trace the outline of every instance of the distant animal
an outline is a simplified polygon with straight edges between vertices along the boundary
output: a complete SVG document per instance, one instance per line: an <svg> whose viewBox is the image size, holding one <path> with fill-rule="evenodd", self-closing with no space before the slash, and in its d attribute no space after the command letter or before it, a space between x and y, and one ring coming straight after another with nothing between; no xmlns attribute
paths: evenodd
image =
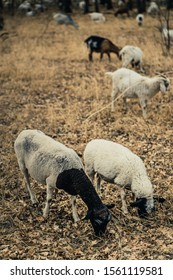
<svg viewBox="0 0 173 280"><path fill-rule="evenodd" d="M53 14L53 19L59 24L63 24L67 26L67 25L71 25L75 28L78 29L79 27L79 25L73 20L71 16L60 13L55 13L57 14Z"/></svg>
<svg viewBox="0 0 173 280"><path fill-rule="evenodd" d="M145 72L144 71L142 67L142 62L143 54L142 50L138 47L129 45L125 45L120 51L119 54L120 58L122 61L122 67L128 68L129 66L130 65L135 68L139 68L141 72Z"/></svg>
<svg viewBox="0 0 173 280"><path fill-rule="evenodd" d="M170 41L171 44L173 41L173 29L170 29L168 30L166 25L164 24L162 27L162 36L164 41L168 42L168 37Z"/></svg>
<svg viewBox="0 0 173 280"><path fill-rule="evenodd" d="M27 1L25 1L18 6L18 10L22 12L26 12L30 10L32 10L31 4Z"/></svg>
<svg viewBox="0 0 173 280"><path fill-rule="evenodd" d="M150 15L157 15L159 12L159 8L156 2L152 1L151 3L150 1L150 4L147 10L147 13Z"/></svg>
<svg viewBox="0 0 173 280"><path fill-rule="evenodd" d="M93 61L93 52L100 53L100 60L102 60L104 52L105 53L106 53L110 62L111 58L110 53L115 53L119 59L119 54L120 48L118 47L109 40L109 39L95 35L91 35L93 36L89 36L84 42L87 46L89 50L89 61Z"/></svg>
<svg viewBox="0 0 173 280"><path fill-rule="evenodd" d="M119 15L124 15L125 14L129 17L130 16L129 9L127 6L121 6L115 11L114 15L117 17Z"/></svg>
<svg viewBox="0 0 173 280"><path fill-rule="evenodd" d="M106 74L110 76L112 79L112 94L111 92L112 100L112 111L114 111L114 102L116 97L121 94L124 93L122 97L126 105L126 99L131 98L138 98L142 109L142 113L144 118L148 117L147 116L147 109L148 101L155 95L160 91L164 95L169 88L170 84L170 80L167 78L163 76L158 76L150 78L150 77L143 76L139 74L132 70L125 68L121 68L113 72L107 72Z"/></svg>
<svg viewBox="0 0 173 280"><path fill-rule="evenodd" d="M136 19L138 26L142 26L144 22L144 15L142 14L138 14L136 17Z"/></svg>
<svg viewBox="0 0 173 280"><path fill-rule="evenodd" d="M79 220L76 208L76 196L79 195L88 208L86 219L89 219L94 229L96 235L100 235L104 233L108 223L111 219L111 215L109 212L107 207L103 204L91 182L85 173L83 165L80 158L74 150L67 147L61 143L56 141L39 130L27 130L23 130L15 140L14 147L20 169L24 176L30 197L33 204L37 202L35 195L30 187L30 176L38 182L44 185L47 185L47 193L46 204L42 215L47 218L49 211L49 209L53 194L53 189L57 188L62 189L66 192L71 195L71 199L73 216L75 222Z"/></svg>
<svg viewBox="0 0 173 280"><path fill-rule="evenodd" d="M149 178L144 164L140 157L139 157L127 148L120 144L110 141L102 139L94 139L89 142L86 146L84 153L84 158L85 170L93 183L96 174L97 184L97 190L100 194L100 186L101 180L114 184L119 188L121 194L122 206L122 210L124 214L128 213L127 205L125 199L125 188L130 188L134 196L134 202L130 204L133 207L137 207L139 216L143 217L144 216L151 213L154 209L154 205L153 188L151 182ZM160 202L164 202L164 198L154 198Z"/></svg>
<svg viewBox="0 0 173 280"><path fill-rule="evenodd" d="M101 13L93 12L94 13L89 13L89 15L91 18L91 20L98 23L105 22L106 20L105 16Z"/></svg>

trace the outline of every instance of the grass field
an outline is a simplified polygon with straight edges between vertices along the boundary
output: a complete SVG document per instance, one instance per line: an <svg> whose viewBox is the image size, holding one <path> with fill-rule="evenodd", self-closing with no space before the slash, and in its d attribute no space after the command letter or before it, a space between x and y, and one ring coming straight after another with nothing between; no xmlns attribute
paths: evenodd
<svg viewBox="0 0 173 280"><path fill-rule="evenodd" d="M121 63L113 53L110 64L105 56L102 62L99 61L99 54L94 54L94 63L88 62L88 53L83 41L90 35L97 34L108 38L121 47L127 44L138 45L144 52L143 64L147 75L153 76L158 72L166 74L172 82L173 72L173 56L164 56L161 43L161 36L157 28L159 24L156 18L146 17L144 26L139 28L133 18L115 18L112 13L107 15L107 20L105 24L96 24L91 22L88 15L74 15L74 19L78 22L80 27L78 31L72 27L58 26L51 18L51 14L45 14L32 18L17 16L13 18L7 16L5 28L9 33L8 39L0 41L0 104L1 108L0 143L1 154L0 165L0 213L0 258L7 259L172 259L173 255L173 143L173 97L172 86L166 95L157 94L151 101L148 108L148 118L146 122L143 118L137 99L129 103L129 110L125 114L122 99L117 100L115 113L111 113L111 92L112 86L110 78L104 74L108 71L113 71L121 67ZM124 216L121 210L121 202L120 195L115 186L103 182L102 199L105 203L115 203L116 207L112 209L113 220L109 223L105 236L100 238L95 236L90 223L82 220L76 224L72 222L70 201L68 194L58 190L52 204L49 218L46 222L42 217L42 209L45 202L46 188L33 182L33 187L39 201L38 209L33 208L25 188L22 175L19 170L13 146L15 140L20 131L26 128L41 130L61 142L74 149L82 156L86 143L95 138L102 138L114 141L124 145L140 156L144 161L150 178L153 184L155 194L162 196L166 199L164 205L156 204L157 210L147 219L139 219L136 210L129 208L129 215ZM86 207L79 197L77 204L81 219L86 213ZM128 206L132 200L132 194L128 192L127 197Z"/></svg>

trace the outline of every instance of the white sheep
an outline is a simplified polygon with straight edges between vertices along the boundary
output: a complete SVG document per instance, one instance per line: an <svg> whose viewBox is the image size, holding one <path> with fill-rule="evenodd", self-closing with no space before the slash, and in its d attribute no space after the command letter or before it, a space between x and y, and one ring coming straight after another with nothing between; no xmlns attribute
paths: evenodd
<svg viewBox="0 0 173 280"><path fill-rule="evenodd" d="M23 130L18 136L14 144L14 147L20 169L24 176L31 200L34 205L37 201L36 198L30 187L30 176L38 182L44 185L47 185L47 193L46 204L42 214L46 218L48 217L49 209L53 194L53 189L56 188L62 189L71 195L72 209L73 217L75 222L79 220L76 208L76 195L79 195L88 208L87 218L89 218L96 234L99 235L105 232L107 224L111 220L111 215L108 211L107 207L102 203L91 182L85 173L81 160L75 151L56 141L42 132L37 130Z"/></svg>
<svg viewBox="0 0 173 280"><path fill-rule="evenodd" d="M94 13L89 13L89 16L91 17L91 21L92 19L93 21L99 23L107 21L106 20L106 19L102 13L92 12Z"/></svg>
<svg viewBox="0 0 173 280"><path fill-rule="evenodd" d="M25 1L19 5L18 10L21 11L28 12L26 11L31 10L31 8L32 8L30 3L27 1Z"/></svg>
<svg viewBox="0 0 173 280"><path fill-rule="evenodd" d="M152 77L152 78L144 76L141 75L132 70L125 68L121 68L113 72L107 72L106 74L110 76L111 76L112 80L113 87L112 88L112 111L114 111L114 102L116 97L121 93L123 96L123 101L124 99L125 103L127 98L139 98L140 105L142 109L143 117L146 118L147 116L147 104L149 100L150 99L160 91L161 91L161 93L165 94L168 89L169 89L170 83L169 79L165 77L161 76Z"/></svg>
<svg viewBox="0 0 173 280"><path fill-rule="evenodd" d="M166 26L167 25L163 25L162 30L162 36L164 41L168 42L168 35L171 43L173 42L173 29L169 29L169 32L168 30Z"/></svg>
<svg viewBox="0 0 173 280"><path fill-rule="evenodd" d="M124 189L129 187L134 195L135 201L130 205L138 208L138 212L140 216L149 213L153 210L154 205L153 194L153 188L150 180L147 174L145 166L141 158L122 145L109 141L101 139L96 139L89 142L86 147L84 151L84 157L85 169L92 182L94 182L95 174L97 179L97 191L100 192L100 185L101 179L107 182L115 184L119 189L121 194L122 206L122 210L124 214L128 214L127 205L125 199L125 191Z"/></svg>
<svg viewBox="0 0 173 280"><path fill-rule="evenodd" d="M155 3L157 2L152 1L149 6L147 10L147 13L150 15L157 15L159 12L159 8L157 4Z"/></svg>
<svg viewBox="0 0 173 280"><path fill-rule="evenodd" d="M60 13L56 13L56 15L54 12L53 17L53 18L57 23L58 24L62 25L63 24L67 26L67 25L71 25L77 29L79 28L79 25L73 20L71 16Z"/></svg>
<svg viewBox="0 0 173 280"><path fill-rule="evenodd" d="M142 62L143 54L142 50L138 47L129 45L125 45L121 50L120 49L119 56L122 61L122 67L128 68L131 63L132 67L139 67L140 71L143 72L144 72L143 68L142 67Z"/></svg>

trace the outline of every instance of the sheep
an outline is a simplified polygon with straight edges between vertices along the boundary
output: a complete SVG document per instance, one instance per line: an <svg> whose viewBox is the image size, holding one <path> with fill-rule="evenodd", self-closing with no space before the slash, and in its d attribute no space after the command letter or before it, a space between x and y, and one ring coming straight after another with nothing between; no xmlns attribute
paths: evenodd
<svg viewBox="0 0 173 280"><path fill-rule="evenodd" d="M65 24L67 27L67 25L71 25L75 28L78 29L79 27L77 23L71 18L71 16L60 13L55 13L57 14L53 14L53 19L59 24Z"/></svg>
<svg viewBox="0 0 173 280"><path fill-rule="evenodd" d="M149 178L144 164L140 157L135 154L127 148L120 144L110 141L102 139L94 139L89 142L86 146L83 154L84 160L85 170L93 183L96 174L97 183L96 188L99 193L100 191L100 184L102 179L106 182L112 183L116 185L119 189L121 194L122 206L122 210L124 214L128 213L127 205L125 199L125 188L130 188L134 196L134 202L130 204L133 207L137 207L139 216L144 216L150 213L154 210L153 188ZM165 200L162 198L154 198L162 202Z"/></svg>
<svg viewBox="0 0 173 280"><path fill-rule="evenodd" d="M102 13L94 12L93 13L89 13L89 15L91 18L91 20L97 23L102 23L106 21L106 20L103 14Z"/></svg>
<svg viewBox="0 0 173 280"><path fill-rule="evenodd" d="M147 13L150 15L157 15L159 12L159 8L157 4L155 3L157 2L152 1L149 6L147 10Z"/></svg>
<svg viewBox="0 0 173 280"><path fill-rule="evenodd" d="M144 15L143 14L139 14L136 16L136 20L138 24L138 26L142 26L144 22Z"/></svg>
<svg viewBox="0 0 173 280"><path fill-rule="evenodd" d="M110 54L112 52L116 54L119 59L119 54L120 48L119 48L110 41L109 39L94 35L93 35L89 37L83 42L87 45L87 46L89 50L89 61L93 61L93 52L100 53L100 60L102 60L104 52L105 53L106 53L110 62L111 59Z"/></svg>
<svg viewBox="0 0 173 280"><path fill-rule="evenodd" d="M26 12L30 9L32 8L30 3L27 1L25 1L18 6L18 10L22 12Z"/></svg>
<svg viewBox="0 0 173 280"><path fill-rule="evenodd" d="M123 100L126 101L126 98L139 98L140 105L142 109L143 117L146 118L147 116L147 103L149 99L150 99L156 94L160 91L164 94L169 88L170 84L170 82L168 78L161 76L151 77L153 78L143 76L137 73L132 70L124 68L120 68L114 72L107 72L106 74L110 76L111 76L112 80L113 87L112 92L112 111L114 111L114 101L118 94L119 93L123 94Z"/></svg>
<svg viewBox="0 0 173 280"><path fill-rule="evenodd" d="M84 171L84 168L81 160L75 151L56 141L39 130L23 130L18 136L14 143L14 147L20 169L24 176L31 200L33 204L37 203L36 198L30 187L30 176L38 182L44 185L47 185L47 193L46 204L43 213L44 218L48 218L49 209L52 198L54 188L62 189L66 192L71 195L72 209L73 217L75 222L79 220L76 208L76 195L79 195L89 209L85 218L90 220L96 235L100 235L105 232L107 224L111 219L111 215L109 212L107 207L103 204L91 182Z"/></svg>
<svg viewBox="0 0 173 280"><path fill-rule="evenodd" d="M122 67L123 67L127 68L131 63L132 67L139 67L140 71L143 72L144 72L143 68L142 67L142 60L143 54L142 50L138 47L127 45L120 50L119 55L119 56L122 61Z"/></svg>
<svg viewBox="0 0 173 280"><path fill-rule="evenodd" d="M163 25L162 28L162 36L164 40L164 41L168 42L168 36L170 40L170 42L173 42L173 29L169 29L169 32L166 25Z"/></svg>

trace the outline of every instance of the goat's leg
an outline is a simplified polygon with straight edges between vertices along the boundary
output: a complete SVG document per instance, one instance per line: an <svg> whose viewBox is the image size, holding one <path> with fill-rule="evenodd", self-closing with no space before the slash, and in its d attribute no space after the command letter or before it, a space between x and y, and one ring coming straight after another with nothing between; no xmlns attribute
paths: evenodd
<svg viewBox="0 0 173 280"><path fill-rule="evenodd" d="M109 62L111 61L111 57L109 52L107 52L107 54Z"/></svg>
<svg viewBox="0 0 173 280"><path fill-rule="evenodd" d="M113 87L111 95L112 100L111 107L111 111L114 112L115 110L115 105L114 107L115 99L116 98L118 93L116 89Z"/></svg>
<svg viewBox="0 0 173 280"><path fill-rule="evenodd" d="M93 57L92 53L93 53L90 49L89 56L89 61L93 61Z"/></svg>
<svg viewBox="0 0 173 280"><path fill-rule="evenodd" d="M80 219L77 212L76 205L76 196L71 196L72 211L72 215L75 223L76 222L80 220Z"/></svg>
<svg viewBox="0 0 173 280"><path fill-rule="evenodd" d="M101 52L100 55L100 62L103 58L103 52Z"/></svg>
<svg viewBox="0 0 173 280"><path fill-rule="evenodd" d="M46 218L48 217L50 207L50 203L52 202L53 193L53 189L54 189L49 182L49 179L46 180L47 186L47 190L46 203L45 208L43 210L43 217Z"/></svg>

